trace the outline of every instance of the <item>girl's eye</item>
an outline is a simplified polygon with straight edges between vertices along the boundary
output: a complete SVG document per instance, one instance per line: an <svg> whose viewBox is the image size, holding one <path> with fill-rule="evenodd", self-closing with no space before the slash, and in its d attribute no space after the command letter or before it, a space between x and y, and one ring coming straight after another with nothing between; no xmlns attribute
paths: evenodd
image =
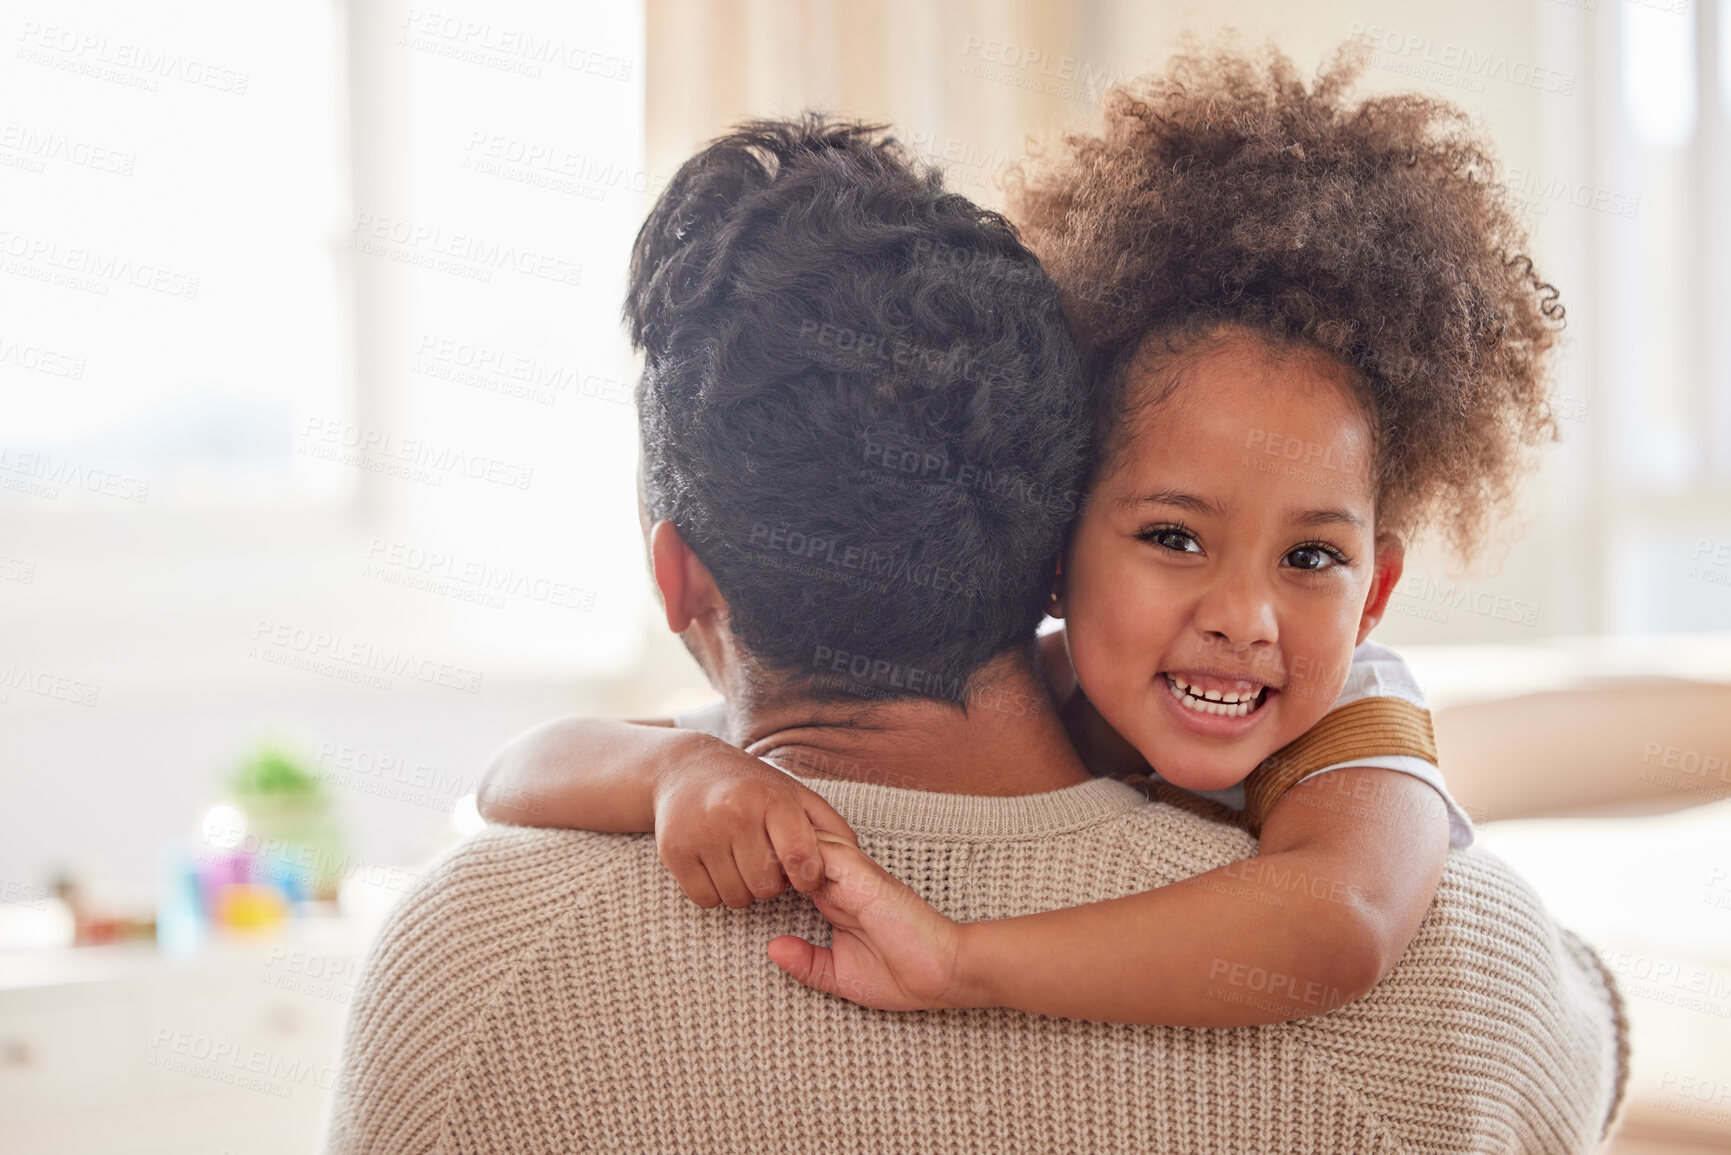
<svg viewBox="0 0 1731 1155"><path fill-rule="evenodd" d="M1172 527L1155 527L1143 531L1139 536L1144 540L1161 548L1175 552L1198 554L1202 552L1200 544L1188 530Z"/></svg>
<svg viewBox="0 0 1731 1155"><path fill-rule="evenodd" d="M1320 544L1307 544L1295 548L1286 555L1285 564L1298 570L1315 572L1325 570L1334 566L1347 564L1345 557L1331 547Z"/></svg>

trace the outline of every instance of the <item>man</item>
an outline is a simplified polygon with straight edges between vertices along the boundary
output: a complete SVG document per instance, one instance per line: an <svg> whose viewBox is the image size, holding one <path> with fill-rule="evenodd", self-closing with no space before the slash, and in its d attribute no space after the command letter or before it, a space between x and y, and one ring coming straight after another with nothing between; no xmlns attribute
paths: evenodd
<svg viewBox="0 0 1731 1155"><path fill-rule="evenodd" d="M634 249L626 317L647 361L640 393L644 508L667 619L728 701L727 736L810 784L850 822L864 851L955 919L1002 917L1134 893L1250 856L1250 836L1156 802L1082 767L1040 685L1032 643L1055 553L1082 481L1091 410L1054 287L1005 221L950 193L874 129L810 119L749 124L688 161L657 203ZM647 836L493 828L458 849L404 900L381 935L353 1012L333 1128L332 1151L1194 1151L1587 1150L1601 1137L1620 1085L1614 993L1587 948L1552 924L1528 887L1488 856L1455 854L1426 924L1401 964L1369 997L1330 1013L1258 1030L1187 1030L1048 1019L998 1009L888 1015L799 987L766 958L765 944L781 933L821 939L824 920L794 892L743 910L701 909L684 899ZM1257 975L1222 959L1221 997L1310 997L1300 976Z"/></svg>

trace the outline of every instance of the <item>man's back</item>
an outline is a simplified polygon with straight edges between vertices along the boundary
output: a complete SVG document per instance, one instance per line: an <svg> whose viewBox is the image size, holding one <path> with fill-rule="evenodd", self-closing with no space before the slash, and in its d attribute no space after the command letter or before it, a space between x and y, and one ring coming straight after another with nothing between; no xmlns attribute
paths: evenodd
<svg viewBox="0 0 1731 1155"><path fill-rule="evenodd" d="M352 1015L331 1145L332 1152L820 1151L1589 1151L1597 1144L1622 1089L1621 1014L1607 975L1585 947L1553 924L1528 886L1482 852L1453 853L1431 912L1398 968L1364 1000L1281 1026L1222 1030L1140 1027L1043 1018L1006 1010L879 1013L798 986L766 959L764 944L782 932L824 941L828 928L807 899L791 893L743 911L697 909L659 865L651 837L491 829L455 852L404 901L381 935ZM1253 854L1248 835L1146 800L1124 784L1102 779L1040 796L981 798L812 780L860 834L862 848L948 915L965 920L1008 916L1131 894ZM1272 975L1225 958L1211 966L1211 994L1329 1008L1331 992L1299 976Z"/></svg>

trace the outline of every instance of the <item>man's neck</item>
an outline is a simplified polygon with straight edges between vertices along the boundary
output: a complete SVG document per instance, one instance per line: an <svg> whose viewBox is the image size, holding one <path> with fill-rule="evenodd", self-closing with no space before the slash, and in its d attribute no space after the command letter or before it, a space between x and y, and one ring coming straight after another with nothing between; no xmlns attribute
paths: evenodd
<svg viewBox="0 0 1731 1155"><path fill-rule="evenodd" d="M743 748L801 777L839 779L941 793L1004 796L1044 793L1088 781L1090 777L1071 744L1043 687L1025 663L1006 656L977 673L964 710L927 699L901 699L858 706L806 700L754 703L735 699L730 720Z"/></svg>

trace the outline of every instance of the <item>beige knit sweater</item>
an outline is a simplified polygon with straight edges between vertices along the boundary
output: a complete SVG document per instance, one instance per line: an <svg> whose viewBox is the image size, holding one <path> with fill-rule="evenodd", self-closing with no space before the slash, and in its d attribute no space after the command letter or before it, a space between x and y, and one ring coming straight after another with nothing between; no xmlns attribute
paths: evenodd
<svg viewBox="0 0 1731 1155"><path fill-rule="evenodd" d="M1530 888L1499 861L1478 850L1452 852L1434 907L1398 968L1366 998L1312 1018L1258 1029L1185 1029L1099 1024L994 1009L900 1014L868 1010L798 986L765 958L765 943L786 931L827 942L827 926L806 898L790 893L742 912L693 906L658 862L651 837L494 827L456 850L399 905L378 939L352 1013L331 1133L332 1153L819 1152L1583 1152L1595 1149L1621 1097L1626 1052L1618 995L1591 950L1553 923ZM810 781L856 827L865 850L949 915L965 921L1013 915L1139 892L1253 854L1248 834L1151 801L1121 782L1099 779L1041 796L992 798L926 793L848 782ZM1243 968L1222 970L1221 998L1255 998L1271 981Z"/></svg>

